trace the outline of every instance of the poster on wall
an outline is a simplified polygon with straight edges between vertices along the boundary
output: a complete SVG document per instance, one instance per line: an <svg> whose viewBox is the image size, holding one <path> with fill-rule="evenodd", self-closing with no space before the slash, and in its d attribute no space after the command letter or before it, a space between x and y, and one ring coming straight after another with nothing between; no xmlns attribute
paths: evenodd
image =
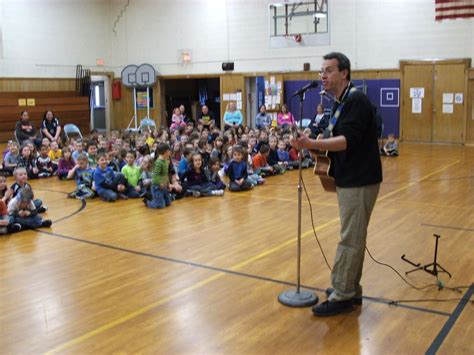
<svg viewBox="0 0 474 355"><path fill-rule="evenodd" d="M415 88L417 87L413 88L410 88L410 98L424 98L424 88L422 87Z"/></svg>
<svg viewBox="0 0 474 355"><path fill-rule="evenodd" d="M453 112L453 104L443 104L443 113L452 114Z"/></svg>
<svg viewBox="0 0 474 355"><path fill-rule="evenodd" d="M420 98L412 98L412 113L422 113L422 99Z"/></svg>
<svg viewBox="0 0 474 355"><path fill-rule="evenodd" d="M454 94L452 93L443 93L443 104L452 104L454 100Z"/></svg>
<svg viewBox="0 0 474 355"><path fill-rule="evenodd" d="M463 102L463 93L455 93L454 98L454 102L457 104L462 104Z"/></svg>
<svg viewBox="0 0 474 355"><path fill-rule="evenodd" d="M148 98L147 89L145 88L140 88L136 90L136 103L137 109L143 109L147 108ZM149 104L150 106L148 107L152 108L154 107L153 96L153 88L149 88L150 100Z"/></svg>

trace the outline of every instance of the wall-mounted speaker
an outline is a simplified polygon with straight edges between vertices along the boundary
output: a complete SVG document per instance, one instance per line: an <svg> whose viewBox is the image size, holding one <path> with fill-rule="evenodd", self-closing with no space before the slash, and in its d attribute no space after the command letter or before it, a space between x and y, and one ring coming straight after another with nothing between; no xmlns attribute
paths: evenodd
<svg viewBox="0 0 474 355"><path fill-rule="evenodd" d="M310 63L304 63L303 68L304 71L310 71Z"/></svg>
<svg viewBox="0 0 474 355"><path fill-rule="evenodd" d="M225 62L223 63L222 64L222 70L225 71L233 71L234 69L234 62Z"/></svg>

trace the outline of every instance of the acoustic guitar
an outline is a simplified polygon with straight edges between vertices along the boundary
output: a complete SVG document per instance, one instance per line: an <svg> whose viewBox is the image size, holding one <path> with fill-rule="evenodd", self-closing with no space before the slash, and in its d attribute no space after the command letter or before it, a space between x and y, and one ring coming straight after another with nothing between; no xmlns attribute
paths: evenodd
<svg viewBox="0 0 474 355"><path fill-rule="evenodd" d="M315 158L314 174L319 176L322 185L324 190L328 192L336 192L336 188L335 179L331 176L329 174L330 169L331 165L331 160L328 155L328 151L310 150L311 155Z"/></svg>
<svg viewBox="0 0 474 355"><path fill-rule="evenodd" d="M322 185L324 190L328 192L336 192L336 188L335 179L329 175L331 164L331 160L328 155L328 151L324 151L309 149L310 154L312 155L315 160L315 165L313 171L315 175L319 176ZM298 131L296 126L292 126L292 132L297 139L300 135Z"/></svg>

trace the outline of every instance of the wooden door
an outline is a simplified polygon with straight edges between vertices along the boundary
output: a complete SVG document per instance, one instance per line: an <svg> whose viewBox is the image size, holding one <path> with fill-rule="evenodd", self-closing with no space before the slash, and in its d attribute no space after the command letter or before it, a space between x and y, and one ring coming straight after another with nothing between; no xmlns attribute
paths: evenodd
<svg viewBox="0 0 474 355"><path fill-rule="evenodd" d="M401 63L402 71L402 105L401 128L401 139L405 141L428 142L432 142L432 125L433 109L432 105L433 87L433 80L434 66L431 64L409 64ZM423 88L424 92L421 99L421 113L414 112L413 101L417 99L412 97L410 94L413 88Z"/></svg>
<svg viewBox="0 0 474 355"><path fill-rule="evenodd" d="M237 103L237 100L231 99L227 99L229 95L237 95L242 99L240 100L242 107L240 108L243 118L243 126L247 125L246 118L246 105L243 103L246 97L245 82L243 75L223 74L220 78L221 113L220 121L222 129L224 126L223 121L223 117L226 110L227 105L232 101Z"/></svg>
<svg viewBox="0 0 474 355"><path fill-rule="evenodd" d="M464 143L464 131L465 121L464 117L467 94L465 90L467 75L464 63L456 64L443 63L434 65L434 101L433 124L433 134L432 141L442 143ZM462 94L463 98L462 102L455 103L455 94Z"/></svg>
<svg viewBox="0 0 474 355"><path fill-rule="evenodd" d="M466 125L466 143L474 144L474 71L471 72L472 79L469 80L468 89L468 96L466 99L467 110Z"/></svg>

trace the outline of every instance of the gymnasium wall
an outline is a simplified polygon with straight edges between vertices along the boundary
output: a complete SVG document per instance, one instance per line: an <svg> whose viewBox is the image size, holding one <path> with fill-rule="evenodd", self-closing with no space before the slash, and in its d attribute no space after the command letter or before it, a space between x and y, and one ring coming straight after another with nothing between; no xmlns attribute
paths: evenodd
<svg viewBox="0 0 474 355"><path fill-rule="evenodd" d="M235 72L274 71L289 71L302 70L304 62L309 62L314 70L320 66L321 56L332 50L340 50L346 52L352 60L355 69L381 68L397 68L400 59L451 58L472 58L474 54L474 20L434 22L434 0L330 0L331 46L301 47L289 49L269 49L269 25L268 4L277 0L232 0L222 1L200 0L189 1L181 0L133 0L125 9L116 26L116 35L112 36L113 53L115 65L149 62L155 66L161 75L217 73L222 72L221 63L228 60L235 61ZM179 64L179 52L182 48L191 50L192 63L184 65ZM116 18L124 6L126 0L112 2L110 13Z"/></svg>
<svg viewBox="0 0 474 355"><path fill-rule="evenodd" d="M0 77L57 77L68 78L75 77L77 63L93 69L97 58L103 58L106 64L111 62L111 17L109 11L110 1L90 0L0 0L0 73Z"/></svg>
<svg viewBox="0 0 474 355"><path fill-rule="evenodd" d="M319 67L322 55L332 50L339 50L348 54L355 69L398 68L400 59L453 58L474 58L474 19L434 22L434 0L330 0L330 27L331 45L318 47L300 47L289 49L270 49L268 4L278 0L133 0L126 6L128 0L0 0L0 77L74 77L76 64L81 64L95 71L113 71L117 76L126 64L147 62L153 64L161 75L175 75L221 73L221 63L228 60L235 61L235 72L276 71L300 71L304 62L309 62L313 70ZM179 53L182 49L191 49L192 64L180 65ZM104 58L105 67L96 67L96 58Z"/></svg>

